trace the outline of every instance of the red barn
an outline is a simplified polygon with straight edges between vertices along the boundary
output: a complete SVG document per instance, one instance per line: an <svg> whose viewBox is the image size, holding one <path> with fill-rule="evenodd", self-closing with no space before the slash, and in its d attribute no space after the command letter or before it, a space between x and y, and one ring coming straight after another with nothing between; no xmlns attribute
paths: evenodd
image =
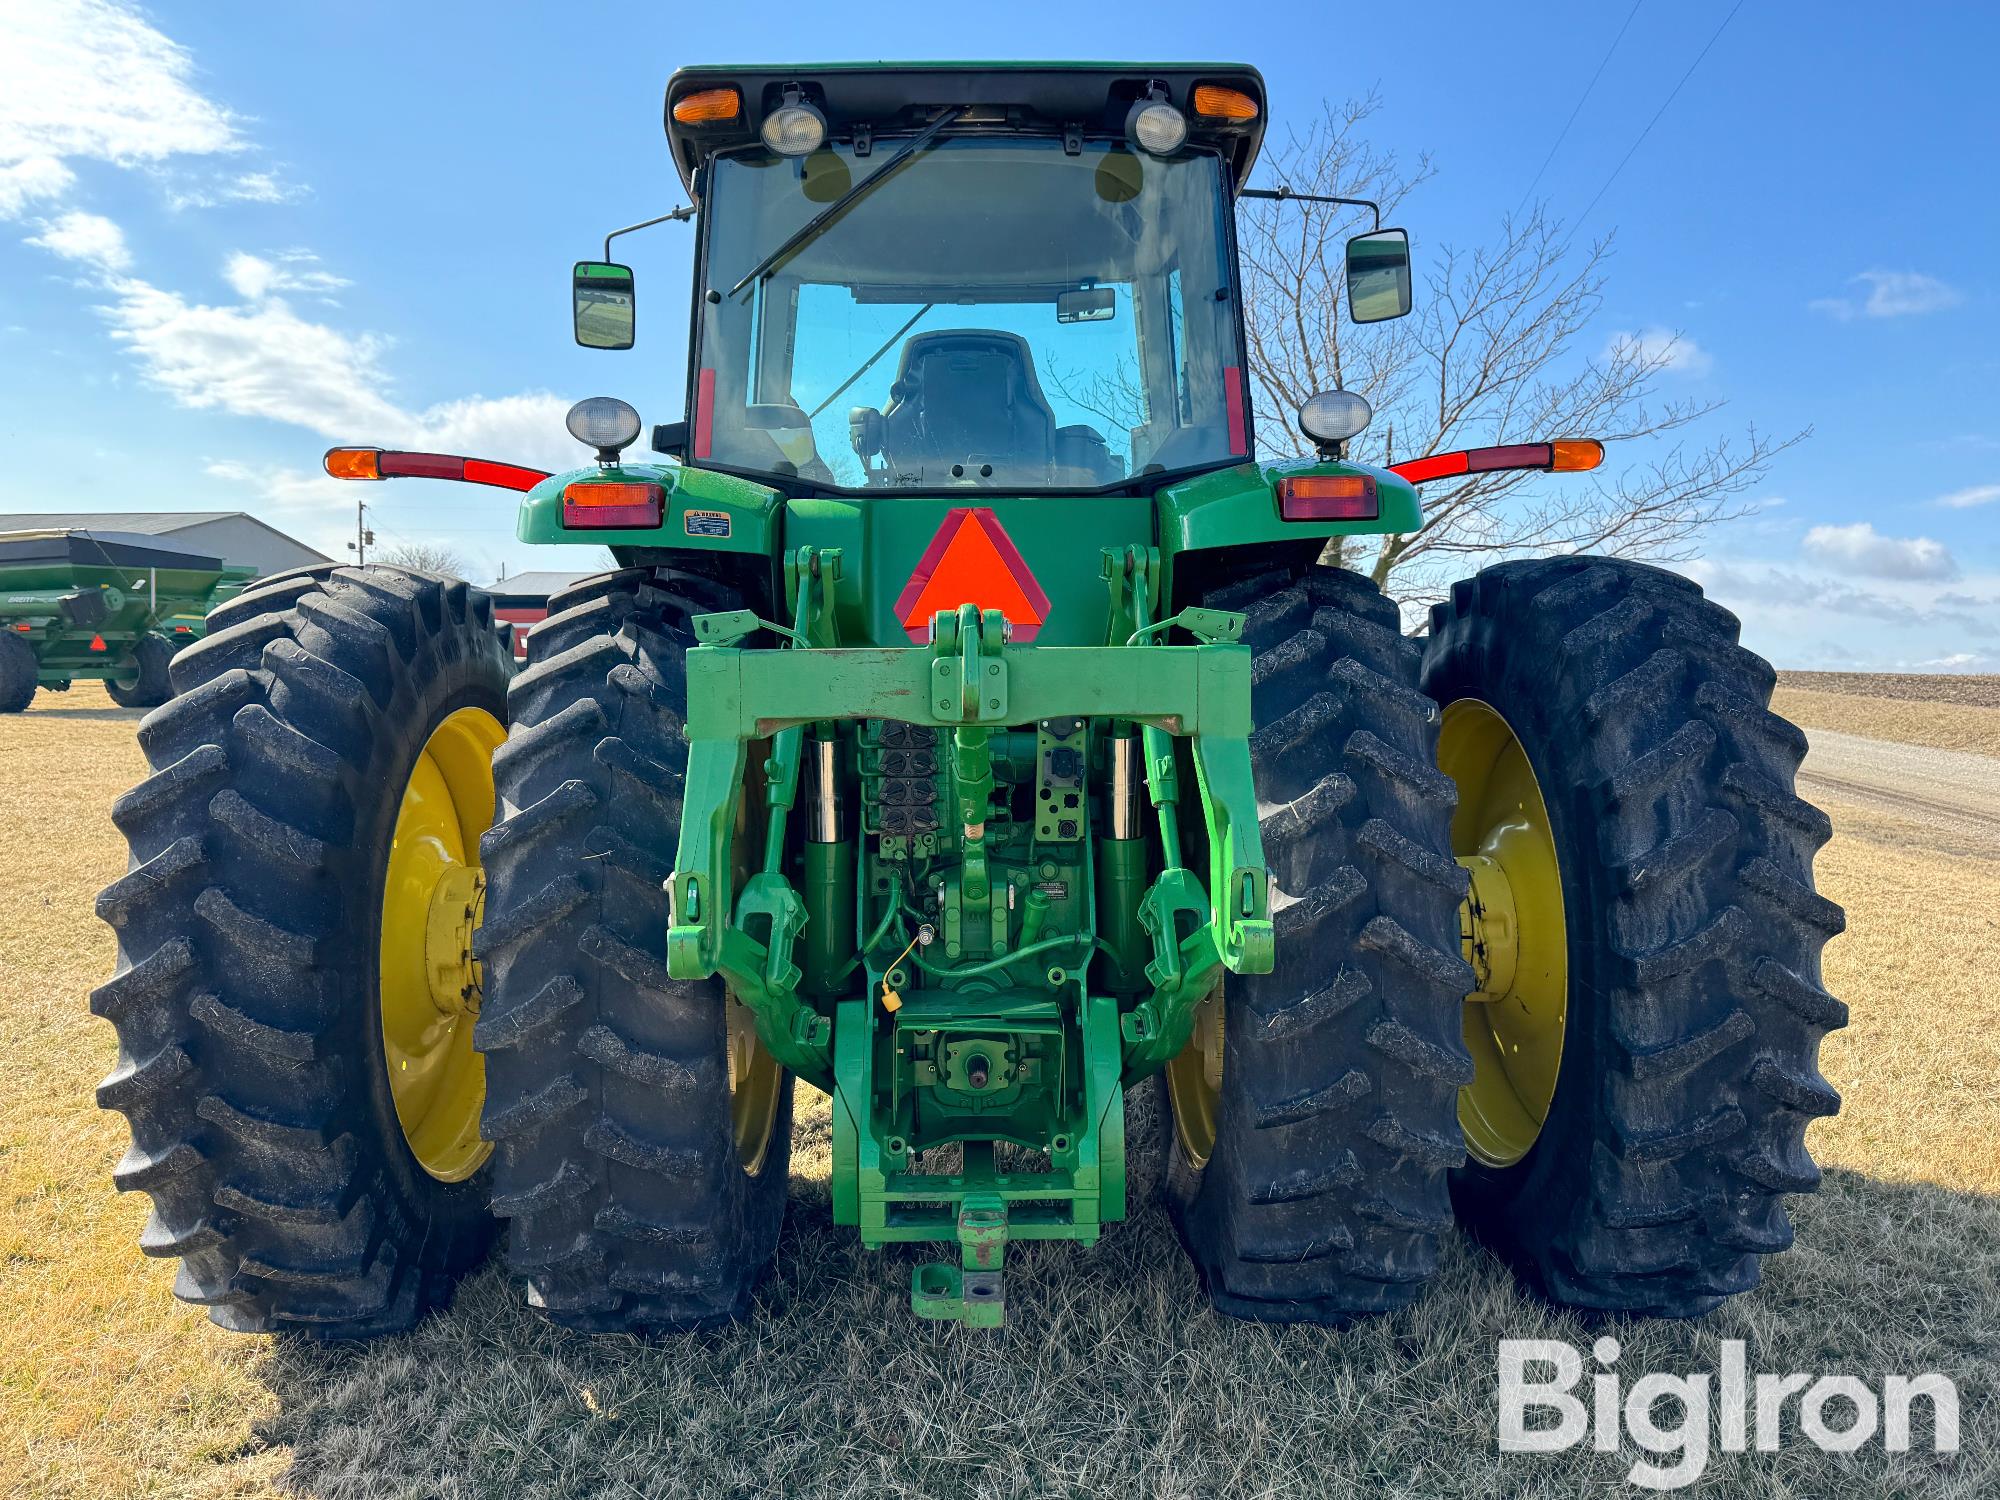
<svg viewBox="0 0 2000 1500"><path fill-rule="evenodd" d="M496 619L510 623L513 627L513 649L516 659L526 659L525 639L530 627L547 616L549 597L595 573L526 572L485 585L483 590L493 599Z"/></svg>

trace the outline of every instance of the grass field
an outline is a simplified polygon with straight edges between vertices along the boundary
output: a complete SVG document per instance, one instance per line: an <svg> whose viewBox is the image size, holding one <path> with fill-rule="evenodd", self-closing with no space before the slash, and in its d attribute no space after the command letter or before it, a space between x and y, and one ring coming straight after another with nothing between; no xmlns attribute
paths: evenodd
<svg viewBox="0 0 2000 1500"><path fill-rule="evenodd" d="M115 1055L110 1028L86 1013L85 993L111 971L113 941L90 912L93 894L125 864L106 809L142 771L130 715L83 686L0 723L0 1115L0 1494L40 1497L158 1495L1149 1495L1583 1496L1624 1494L1632 1452L1500 1457L1496 1449L1494 1348L1501 1337L1621 1338L1624 1372L1714 1370L1721 1339L1747 1339L1750 1369L1882 1375L1941 1370L1960 1384L1963 1448L1954 1461L1919 1452L1826 1456L1791 1435L1780 1453L1716 1456L1693 1495L1978 1497L2000 1494L2000 994L2000 854L1941 856L1894 819L1845 820L1818 863L1821 889L1848 907L1851 931L1827 950L1828 985L1852 1005L1853 1026L1829 1039L1822 1065L1847 1105L1813 1134L1825 1189L1795 1206L1798 1246L1769 1263L1764 1286L1700 1322L1583 1326L1522 1298L1486 1254L1454 1238L1437 1284L1414 1310L1349 1331L1245 1326L1210 1313L1162 1215L1149 1205L1090 1253L1058 1245L1009 1257L1010 1329L997 1337L915 1322L905 1306L909 1256L865 1254L829 1224L825 1107L804 1108L790 1215L774 1273L748 1323L719 1335L657 1343L567 1336L532 1316L494 1266L469 1280L452 1311L405 1337L347 1349L225 1334L169 1296L172 1268L136 1253L146 1202L109 1190L125 1127L90 1098ZM1801 722L1863 734L1851 715L1896 711L1819 702L1854 695L1787 686Z"/></svg>

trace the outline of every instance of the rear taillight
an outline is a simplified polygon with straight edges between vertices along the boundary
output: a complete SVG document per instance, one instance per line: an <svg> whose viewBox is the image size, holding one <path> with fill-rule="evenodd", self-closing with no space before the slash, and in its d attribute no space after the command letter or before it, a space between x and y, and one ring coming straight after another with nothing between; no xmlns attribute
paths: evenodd
<svg viewBox="0 0 2000 1500"><path fill-rule="evenodd" d="M1331 475L1327 476L1293 476L1279 481L1278 492L1281 514L1285 520L1363 520L1379 518L1379 499L1374 478L1364 475Z"/></svg>
<svg viewBox="0 0 2000 1500"><path fill-rule="evenodd" d="M566 485L563 491L562 525L567 528L657 528L663 520L664 492L660 485L651 482L580 480Z"/></svg>

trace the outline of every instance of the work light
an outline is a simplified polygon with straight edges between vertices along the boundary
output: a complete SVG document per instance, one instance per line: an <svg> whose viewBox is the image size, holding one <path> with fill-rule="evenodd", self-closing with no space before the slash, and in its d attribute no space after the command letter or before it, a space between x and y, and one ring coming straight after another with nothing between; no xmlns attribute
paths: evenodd
<svg viewBox="0 0 2000 1500"><path fill-rule="evenodd" d="M1168 101L1164 89L1155 83L1146 97L1135 102L1128 113L1126 124L1127 136L1142 149L1155 156L1169 156L1180 148L1188 135L1188 123L1183 113Z"/></svg>
<svg viewBox="0 0 2000 1500"><path fill-rule="evenodd" d="M803 99L798 89L792 88L786 91L782 101L763 121L760 132L764 144L775 153L784 156L804 156L817 149L825 140L827 127L825 117L818 108Z"/></svg>
<svg viewBox="0 0 2000 1500"><path fill-rule="evenodd" d="M1298 423L1302 432L1317 443L1332 444L1345 442L1365 430L1372 418L1372 408L1364 398L1353 392L1335 390L1315 394L1304 403L1298 413Z"/></svg>
<svg viewBox="0 0 2000 1500"><path fill-rule="evenodd" d="M567 429L575 439L597 450L601 461L615 462L620 451L636 440L641 430L641 418L633 407L619 399L602 396L583 399L571 407L565 419Z"/></svg>

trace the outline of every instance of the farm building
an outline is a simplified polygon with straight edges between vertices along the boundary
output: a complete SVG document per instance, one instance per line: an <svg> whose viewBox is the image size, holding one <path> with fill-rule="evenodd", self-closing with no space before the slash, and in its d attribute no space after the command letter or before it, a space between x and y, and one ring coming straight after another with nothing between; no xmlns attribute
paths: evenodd
<svg viewBox="0 0 2000 1500"><path fill-rule="evenodd" d="M260 576L331 560L324 554L243 511L177 512L28 512L0 513L0 531L83 529L158 537L164 547L219 558L231 567L254 567Z"/></svg>
<svg viewBox="0 0 2000 1500"><path fill-rule="evenodd" d="M502 578L483 587L493 600L496 618L514 624L514 653L517 659L526 659L525 637L530 626L547 616L550 596L594 574L545 571L533 571Z"/></svg>

